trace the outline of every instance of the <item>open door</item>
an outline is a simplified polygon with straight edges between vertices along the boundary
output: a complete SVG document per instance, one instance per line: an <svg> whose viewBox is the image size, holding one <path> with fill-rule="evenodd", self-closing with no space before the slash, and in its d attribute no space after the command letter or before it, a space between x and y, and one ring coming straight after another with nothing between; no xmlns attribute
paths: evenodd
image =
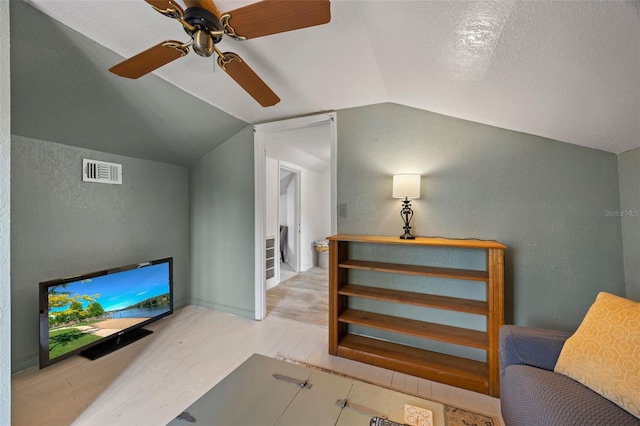
<svg viewBox="0 0 640 426"><path fill-rule="evenodd" d="M280 250L281 260L280 264L286 264L290 268L292 272L300 272L300 225L301 221L300 194L300 186L301 172L297 168L280 161L279 174L279 196L278 213L280 229ZM281 272L279 282L283 281Z"/></svg>

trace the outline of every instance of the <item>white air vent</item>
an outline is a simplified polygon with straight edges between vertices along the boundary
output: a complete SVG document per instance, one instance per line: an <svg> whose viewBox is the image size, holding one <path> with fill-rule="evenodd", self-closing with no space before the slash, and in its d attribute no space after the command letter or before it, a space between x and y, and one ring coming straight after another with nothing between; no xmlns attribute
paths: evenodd
<svg viewBox="0 0 640 426"><path fill-rule="evenodd" d="M88 159L83 159L83 181L90 182L94 182L112 184L122 184L122 165L113 163Z"/></svg>

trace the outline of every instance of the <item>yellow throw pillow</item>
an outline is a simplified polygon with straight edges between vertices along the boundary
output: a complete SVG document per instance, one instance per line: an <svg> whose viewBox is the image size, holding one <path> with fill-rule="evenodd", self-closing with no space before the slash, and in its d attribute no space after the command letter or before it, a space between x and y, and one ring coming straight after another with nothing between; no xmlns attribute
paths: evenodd
<svg viewBox="0 0 640 426"><path fill-rule="evenodd" d="M640 303L607 293L600 292L577 331L566 341L555 367L555 372L565 375L583 384L640 419Z"/></svg>

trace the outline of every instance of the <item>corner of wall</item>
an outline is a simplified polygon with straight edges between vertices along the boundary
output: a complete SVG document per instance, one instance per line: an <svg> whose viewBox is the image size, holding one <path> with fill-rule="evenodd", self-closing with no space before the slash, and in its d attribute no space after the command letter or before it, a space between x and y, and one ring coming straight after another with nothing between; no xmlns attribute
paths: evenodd
<svg viewBox="0 0 640 426"><path fill-rule="evenodd" d="M253 319L254 292L254 187L253 154L254 150L253 127L247 126L193 164L190 170L190 232L191 236L189 292L189 303L202 307Z"/></svg>
<svg viewBox="0 0 640 426"><path fill-rule="evenodd" d="M11 383L10 379L11 369L11 316L10 303L11 299L10 284L10 148L11 141L10 126L10 59L9 2L0 1L0 340L2 344L0 348L0 424L11 424Z"/></svg>
<svg viewBox="0 0 640 426"><path fill-rule="evenodd" d="M623 249L626 297L640 301L640 264L638 260L640 256L640 147L618 155L618 165L620 196L620 214L623 239Z"/></svg>

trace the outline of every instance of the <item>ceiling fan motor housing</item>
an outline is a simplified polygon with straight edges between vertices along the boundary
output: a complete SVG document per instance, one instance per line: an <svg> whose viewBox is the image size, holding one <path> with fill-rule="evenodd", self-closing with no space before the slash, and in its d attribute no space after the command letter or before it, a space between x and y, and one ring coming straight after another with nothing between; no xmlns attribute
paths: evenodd
<svg viewBox="0 0 640 426"><path fill-rule="evenodd" d="M214 53L213 45L219 42L222 38L221 27L219 18L214 14L208 10L197 7L190 7L185 10L184 15L184 20L197 29L195 31L191 31L185 27L185 31L193 38L193 46L194 52L200 56L209 57ZM221 35L211 34L217 32Z"/></svg>
<svg viewBox="0 0 640 426"><path fill-rule="evenodd" d="M196 30L193 35L193 42L192 46L196 54L203 57L209 57L213 54L214 50L213 46L214 44L211 35L203 30Z"/></svg>

